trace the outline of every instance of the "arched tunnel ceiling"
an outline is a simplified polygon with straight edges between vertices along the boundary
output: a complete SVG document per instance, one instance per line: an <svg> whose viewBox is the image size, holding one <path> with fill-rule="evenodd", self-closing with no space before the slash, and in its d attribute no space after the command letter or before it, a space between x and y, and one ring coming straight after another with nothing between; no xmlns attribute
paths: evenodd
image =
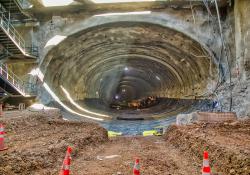
<svg viewBox="0 0 250 175"><path fill-rule="evenodd" d="M70 36L50 51L47 55L41 67L45 72L45 81L62 100L68 100L60 87L64 87L69 92L71 97L75 100L83 100L86 98L100 98L105 104L109 104L118 96L127 101L141 98L149 96L155 96L165 98L182 98L193 97L204 93L207 89L207 85L217 77L217 70L212 56L202 47L200 43L185 35L184 34L172 29L149 23L120 22L105 24L87 29Z"/></svg>

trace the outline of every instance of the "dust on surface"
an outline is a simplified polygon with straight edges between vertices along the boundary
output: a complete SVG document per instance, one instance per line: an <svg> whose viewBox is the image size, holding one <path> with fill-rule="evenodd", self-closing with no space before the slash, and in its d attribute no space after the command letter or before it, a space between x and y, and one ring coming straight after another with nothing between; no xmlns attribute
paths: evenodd
<svg viewBox="0 0 250 175"><path fill-rule="evenodd" d="M68 122L58 118L51 118L39 113L30 116L4 119L0 119L0 122L6 126L7 136L6 143L9 147L8 151L0 152L0 174L8 175L19 174L25 175L32 174L58 174L65 154L66 147L70 144L73 148L71 170L71 175L131 175L135 157L140 158L141 174L148 175L200 175L201 173L203 150L207 149L210 154L210 161L213 174L226 175L246 175L250 174L250 121L219 124L195 124L181 127L171 126L163 137L121 137L108 139L106 130L95 124L83 122Z"/></svg>
<svg viewBox="0 0 250 175"><path fill-rule="evenodd" d="M57 174L62 164L63 159L65 155L67 146L72 146L74 151L72 156L77 157L80 150L84 150L88 146L94 146L108 141L107 131L96 124L80 122L70 122L62 120L60 117L52 118L45 113L41 112L35 112L31 113L25 112L15 116L0 118L0 122L5 126L6 135L5 136L5 144L9 149L6 151L0 152L0 174L6 175L19 174L25 175L32 174L40 174L40 172L47 172L47 174Z"/></svg>

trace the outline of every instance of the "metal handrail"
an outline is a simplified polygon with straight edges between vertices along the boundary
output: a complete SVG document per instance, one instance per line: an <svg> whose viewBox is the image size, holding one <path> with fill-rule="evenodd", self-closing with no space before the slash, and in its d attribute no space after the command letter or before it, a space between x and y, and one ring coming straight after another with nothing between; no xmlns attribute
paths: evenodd
<svg viewBox="0 0 250 175"><path fill-rule="evenodd" d="M39 55L39 51L37 46L33 46L29 47L26 47L25 49L28 53L32 53L30 54L36 57L40 56Z"/></svg>
<svg viewBox="0 0 250 175"><path fill-rule="evenodd" d="M20 91L22 95L25 95L26 93L25 89L25 85L23 81L10 70L3 64L0 64L0 76L3 78L18 90Z"/></svg>
<svg viewBox="0 0 250 175"><path fill-rule="evenodd" d="M10 22L5 16L3 12L2 15L0 17L0 25L11 37L24 51L25 53L25 42L23 38L21 36L16 30Z"/></svg>
<svg viewBox="0 0 250 175"><path fill-rule="evenodd" d="M28 8L26 7L32 5L26 0L14 0L17 5L22 9Z"/></svg>
<svg viewBox="0 0 250 175"><path fill-rule="evenodd" d="M0 60L12 55L6 48L2 47L0 50L1 54L0 55Z"/></svg>
<svg viewBox="0 0 250 175"><path fill-rule="evenodd" d="M5 16L3 12L0 17L0 25L10 36L21 48L25 53L25 42L23 38L21 36L16 30L10 22L10 20L8 20Z"/></svg>
<svg viewBox="0 0 250 175"><path fill-rule="evenodd" d="M0 3L0 7L1 13L6 13L7 11L4 6Z"/></svg>
<svg viewBox="0 0 250 175"><path fill-rule="evenodd" d="M36 47L32 45L32 47L27 47L25 43L25 41L19 33L14 27L11 22L4 14L6 11L6 9L0 4L0 26L5 32L5 33L9 35L9 36L14 42L24 55L28 55L38 57L38 47ZM15 3L21 7L21 8L25 7L23 6L28 3L26 0L15 0Z"/></svg>
<svg viewBox="0 0 250 175"><path fill-rule="evenodd" d="M0 7L0 12L2 13L0 17L0 27L2 27L6 33L10 34L9 35L15 42L20 48L23 52L24 54L29 53L34 56L38 56L38 51L37 47L26 47L25 42L25 41L22 37L14 27L11 23L5 16L3 12Z"/></svg>
<svg viewBox="0 0 250 175"><path fill-rule="evenodd" d="M8 68L6 65L0 63L0 77L4 78L7 82L8 82L15 88L19 91L21 95L25 96L36 95L37 90L36 88L36 84L31 83L27 82L25 82L22 80L9 69Z"/></svg>

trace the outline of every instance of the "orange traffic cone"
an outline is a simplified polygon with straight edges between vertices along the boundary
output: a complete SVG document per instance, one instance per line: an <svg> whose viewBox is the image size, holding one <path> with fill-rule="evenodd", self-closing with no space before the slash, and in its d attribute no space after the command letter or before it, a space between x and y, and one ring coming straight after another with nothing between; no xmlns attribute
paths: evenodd
<svg viewBox="0 0 250 175"><path fill-rule="evenodd" d="M60 174L61 175L69 175L70 173L70 167L71 159L71 155L70 155L72 151L71 147L68 147L67 150L65 158L63 162L62 168Z"/></svg>
<svg viewBox="0 0 250 175"><path fill-rule="evenodd" d="M133 175L140 175L140 169L139 160L140 159L136 158L134 167L133 168Z"/></svg>
<svg viewBox="0 0 250 175"><path fill-rule="evenodd" d="M208 156L208 152L206 151L204 151L203 160L203 162L202 175L211 175L211 170L209 164Z"/></svg>
<svg viewBox="0 0 250 175"><path fill-rule="evenodd" d="M0 125L0 151L3 151L7 149L8 148L4 146L4 134L5 134L3 125L1 123Z"/></svg>

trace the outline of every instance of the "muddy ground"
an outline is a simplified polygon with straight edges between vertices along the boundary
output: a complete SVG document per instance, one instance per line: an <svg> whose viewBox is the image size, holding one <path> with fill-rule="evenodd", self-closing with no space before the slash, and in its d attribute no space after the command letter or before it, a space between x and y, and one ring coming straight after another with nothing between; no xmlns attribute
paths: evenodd
<svg viewBox="0 0 250 175"><path fill-rule="evenodd" d="M66 147L70 144L73 148L71 171L73 175L132 175L132 165L135 157L139 157L141 165L141 174L148 175L201 175L202 153L205 148L210 152L210 160L214 174L227 175L250 175L250 121L219 124L197 124L179 127L171 126L163 137L124 137L108 139L106 131L102 128L95 124L71 122L63 121L60 117L52 118L42 113L33 113L29 115L26 114L10 118L7 117L0 119L0 123L3 123L7 132L6 139L6 144L9 148L8 150L0 153L0 174L6 175L23 174L21 175L50 174L58 174L65 154Z"/></svg>

